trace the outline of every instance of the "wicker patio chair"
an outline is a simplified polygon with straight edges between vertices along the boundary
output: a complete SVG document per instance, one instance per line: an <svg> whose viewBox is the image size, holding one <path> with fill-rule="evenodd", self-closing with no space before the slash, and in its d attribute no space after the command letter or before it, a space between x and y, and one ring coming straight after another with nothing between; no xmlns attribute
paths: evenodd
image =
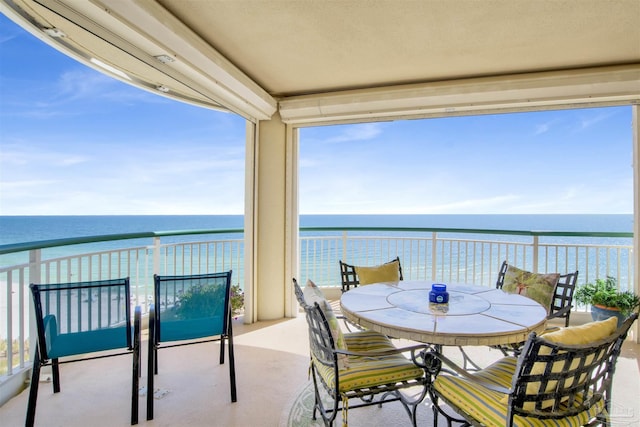
<svg viewBox="0 0 640 427"><path fill-rule="evenodd" d="M601 424L608 425L612 399L611 391L616 362L628 330L639 315L635 312L619 329L615 318L576 327L566 328L539 336L532 332L519 357L508 356L479 371L472 372L462 369L445 357L435 352L427 354L426 360L434 379L429 388L436 427L439 413L446 418L449 426L454 422L476 426L568 426ZM449 370L453 370L455 374L445 373L444 365ZM443 408L441 402L445 403L451 410Z"/></svg>
<svg viewBox="0 0 640 427"><path fill-rule="evenodd" d="M149 318L149 342L147 388L147 420L152 420L154 416L154 374L158 374L158 349L215 341L220 341L219 363L223 365L225 346L228 350L231 402L237 401L233 339L231 316L231 271L199 275L165 276L154 275L154 302L151 306Z"/></svg>
<svg viewBox="0 0 640 427"><path fill-rule="evenodd" d="M352 287L356 287L361 284L356 271L356 267L357 266L345 263L341 260L339 260L341 279L342 292L346 292ZM389 264L394 262L398 262L399 274L399 280L403 280L403 274L399 256L384 264Z"/></svg>
<svg viewBox="0 0 640 427"><path fill-rule="evenodd" d="M121 279L49 284L31 284L30 288L34 302L37 337L25 426L34 426L40 371L43 366L52 365L53 393L60 392L60 364L128 354L132 355L131 424L138 424L138 386L140 371L141 310L139 306L135 307L133 327L132 329L129 277ZM103 353L108 350L121 350L117 352ZM105 373L96 373L96 378Z"/></svg>
<svg viewBox="0 0 640 427"><path fill-rule="evenodd" d="M342 334L330 307L320 292L314 290L314 296L305 298L307 286L304 292L293 278L294 290L300 306L304 309L308 326L310 349L310 372L313 379L315 402L312 417L315 421L318 411L326 426L332 426L338 411L342 411L343 425L348 425L348 410L363 407L398 401L406 408L412 423L416 427L416 413L418 405L426 397L428 380L421 359L427 348L424 344L397 349L386 336L373 331L361 331ZM412 387L418 387L420 392L410 395L406 394L402 391ZM410 360L403 353L410 354Z"/></svg>

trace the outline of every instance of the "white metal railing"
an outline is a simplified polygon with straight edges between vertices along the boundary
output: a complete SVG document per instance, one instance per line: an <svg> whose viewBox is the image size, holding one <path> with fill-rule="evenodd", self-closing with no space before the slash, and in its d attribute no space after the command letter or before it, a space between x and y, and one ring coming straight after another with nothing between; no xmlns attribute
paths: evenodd
<svg viewBox="0 0 640 427"><path fill-rule="evenodd" d="M617 241L626 240L623 244L604 243L607 238L597 237L598 243L579 243L584 237L571 237L576 243L541 241L539 235L513 241L482 239L466 239L458 237L446 237L444 233L431 232L422 237L382 236L353 236L345 232L339 235L318 237L319 236L300 237L301 256L300 277L313 279L319 286L334 286L340 283L338 264L339 259L353 265L378 265L399 255L405 279L426 280L445 282L472 283L490 287L494 286L500 264L505 260L524 269L536 272L555 272L566 273L579 270L578 285L590 282L600 277L611 276L617 279L619 287L624 290L633 290L633 267L631 238L610 238Z"/></svg>
<svg viewBox="0 0 640 427"><path fill-rule="evenodd" d="M400 256L405 279L474 283L493 287L499 266L504 259L527 270L542 272L568 272L580 270L578 284L590 282L599 277L614 276L622 290L633 290L632 233L545 233L478 230L428 229L367 229L301 228L298 278L303 280L310 278L321 286L339 286L340 281L338 263L340 259L354 265L376 265ZM233 269L233 283L244 287L244 244L240 230L216 230L219 238L205 241L165 242L179 236L212 234L212 230L199 231L100 236L82 239L63 239L60 244L49 240L45 246L34 242L28 244L0 246L0 386L3 378L30 367L29 356L30 341L36 334L29 322L31 301L28 283L52 283L130 277L134 302L146 311L151 300L154 273L165 275L195 274ZM60 254L64 245L91 244L92 249L108 241L108 246L123 245L124 239L151 237L150 244L134 244L124 248L107 248L71 254ZM11 264L6 261L27 253L27 262ZM49 256L48 250L53 250L58 256Z"/></svg>

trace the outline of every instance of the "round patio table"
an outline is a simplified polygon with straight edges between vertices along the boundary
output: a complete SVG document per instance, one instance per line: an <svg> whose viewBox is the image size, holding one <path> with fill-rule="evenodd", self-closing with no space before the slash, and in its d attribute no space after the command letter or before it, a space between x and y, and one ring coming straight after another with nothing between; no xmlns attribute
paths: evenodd
<svg viewBox="0 0 640 427"><path fill-rule="evenodd" d="M539 333L545 329L547 313L545 309L535 301L521 295L507 293L499 289L463 284L447 284L449 299L448 304L433 304L429 302L429 293L433 282L408 280L404 281L372 284L354 288L343 294L340 301L342 312L351 322L394 338L403 338L435 345L460 346L478 345L476 346L500 345L524 342L531 332Z"/></svg>

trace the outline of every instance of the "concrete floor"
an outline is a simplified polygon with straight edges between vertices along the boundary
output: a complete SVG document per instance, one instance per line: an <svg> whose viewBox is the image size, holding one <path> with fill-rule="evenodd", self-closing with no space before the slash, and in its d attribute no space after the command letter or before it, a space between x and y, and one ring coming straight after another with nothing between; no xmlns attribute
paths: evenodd
<svg viewBox="0 0 640 427"><path fill-rule="evenodd" d="M239 319L234 322L238 402L230 402L228 365L218 365L219 346L216 342L161 350L159 354L160 373L156 378L155 387L167 392L162 398L155 400L155 419L149 422L145 418L146 396L140 398L140 425L159 426L279 426L283 414L296 394L308 381L308 342L305 318L298 318L244 325ZM122 356L63 365L61 371L61 393L53 394L51 383L41 383L36 415L36 426L95 427L128 426L130 413L130 379L131 357ZM613 426L640 426L640 345L627 341L618 364L614 383ZM26 390L0 408L0 427L10 427L24 425L28 394ZM499 357L498 352L484 347L470 349L476 361L487 363ZM146 382L146 339L144 339L142 387ZM368 425L377 425L374 418Z"/></svg>

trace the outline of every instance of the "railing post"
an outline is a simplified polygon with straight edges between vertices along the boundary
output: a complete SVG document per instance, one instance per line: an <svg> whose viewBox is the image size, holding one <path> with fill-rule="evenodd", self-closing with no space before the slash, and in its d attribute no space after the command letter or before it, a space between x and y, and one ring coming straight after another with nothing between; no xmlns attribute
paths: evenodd
<svg viewBox="0 0 640 427"><path fill-rule="evenodd" d="M538 271L539 251L540 250L539 243L539 237L540 236L537 235L533 236L533 267L532 271L535 273L539 272Z"/></svg>
<svg viewBox="0 0 640 427"><path fill-rule="evenodd" d="M347 232L345 229L342 234L342 260L347 260L347 243L348 239Z"/></svg>
<svg viewBox="0 0 640 427"><path fill-rule="evenodd" d="M154 237L153 254L153 266L152 270L153 274L160 274L160 237Z"/></svg>
<svg viewBox="0 0 640 427"><path fill-rule="evenodd" d="M29 287L29 283L42 283L41 270L42 254L40 249L37 249L29 251L29 258L28 279L25 284L29 297L29 319L35 319L35 308ZM33 322L29 322L29 354L30 360L34 360L35 352L38 337L37 332L37 325Z"/></svg>
<svg viewBox="0 0 640 427"><path fill-rule="evenodd" d="M7 310L6 317L7 321L6 340L7 375L12 375L13 365L12 361L13 359L13 311L12 313L13 308L12 291L13 281L12 272L10 271L7 275L7 285L6 292Z"/></svg>
<svg viewBox="0 0 640 427"><path fill-rule="evenodd" d="M437 232L432 232L432 263L431 261L432 267L432 275L431 279L435 282L436 280L437 256Z"/></svg>

